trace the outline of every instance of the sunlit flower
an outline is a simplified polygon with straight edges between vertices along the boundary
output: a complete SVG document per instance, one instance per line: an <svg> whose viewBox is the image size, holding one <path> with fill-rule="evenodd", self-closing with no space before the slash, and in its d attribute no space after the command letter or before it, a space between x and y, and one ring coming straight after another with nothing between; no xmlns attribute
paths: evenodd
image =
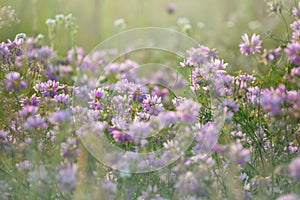
<svg viewBox="0 0 300 200"><path fill-rule="evenodd" d="M242 36L243 42L241 42L239 46L240 48L241 53L246 54L244 55L249 56L251 54L255 54L260 52L262 41L260 40L260 36L255 34L252 35L251 40L249 40L249 38L247 34L245 34Z"/></svg>

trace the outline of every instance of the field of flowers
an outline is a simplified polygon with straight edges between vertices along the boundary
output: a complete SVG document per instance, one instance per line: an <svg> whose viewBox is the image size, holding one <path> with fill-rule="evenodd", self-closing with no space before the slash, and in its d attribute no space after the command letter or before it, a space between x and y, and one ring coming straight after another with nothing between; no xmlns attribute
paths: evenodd
<svg viewBox="0 0 300 200"><path fill-rule="evenodd" d="M181 32L170 29L149 27L127 30L125 21L121 19L115 21L115 26L123 31L102 42L89 53L76 45L77 24L74 16L60 14L45 21L49 32L34 37L21 33L0 43L0 199L101 199L108 200L131 199L144 200L261 199L300 200L300 2L293 1L291 5L276 1L268 1L269 10L273 15L281 18L285 33L283 37L271 33L262 37L262 33L243 34L240 38L240 44L236 44L248 65L260 70L247 73L241 70L244 66L233 66L236 60L225 60L219 56L227 54L191 39L191 24L186 17L178 21ZM57 47L63 43L57 33L64 33L71 50L64 52ZM15 18L14 10L6 7L0 11L9 15L7 23ZM166 8L170 15L177 10L176 3L169 3ZM0 28L7 25L0 20Z"/></svg>

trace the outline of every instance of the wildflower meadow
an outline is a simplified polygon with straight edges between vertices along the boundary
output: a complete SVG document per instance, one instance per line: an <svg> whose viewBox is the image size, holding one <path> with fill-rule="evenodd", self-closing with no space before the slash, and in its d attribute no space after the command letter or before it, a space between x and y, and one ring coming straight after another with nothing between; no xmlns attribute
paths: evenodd
<svg viewBox="0 0 300 200"><path fill-rule="evenodd" d="M59 14L49 17L44 23L47 30L31 35L21 32L8 38L1 38L0 53L0 199L63 199L146 200L259 199L300 200L300 5L298 1L269 0L264 2L269 17L279 19L283 34L244 31L240 35L237 43L232 43L236 50L220 51L204 41L198 42L195 28L188 18L178 18L176 27L141 27L129 28L124 18L118 18L110 25L119 31L95 45L90 52L77 45L78 26L75 14ZM0 9L0 31L4 31L12 23L22 23L13 7L5 6ZM168 2L164 7L166 14L172 16L181 8L176 2ZM245 70L240 61L254 68ZM201 30L206 25L197 23Z"/></svg>

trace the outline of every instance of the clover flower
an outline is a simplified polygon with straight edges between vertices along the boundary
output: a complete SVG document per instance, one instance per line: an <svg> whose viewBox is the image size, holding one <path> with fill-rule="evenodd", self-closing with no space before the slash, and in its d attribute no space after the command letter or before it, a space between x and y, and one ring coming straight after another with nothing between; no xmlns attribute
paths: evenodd
<svg viewBox="0 0 300 200"><path fill-rule="evenodd" d="M260 98L260 103L263 109L269 112L274 115L274 114L278 114L282 113L282 107L286 97L286 92L285 87L284 85L280 85L276 90L272 88L270 89L266 89L262 91L261 100Z"/></svg>
<svg viewBox="0 0 300 200"><path fill-rule="evenodd" d="M240 48L241 53L247 55L245 56L249 56L251 54L255 54L260 52L262 41L260 40L260 36L255 34L252 35L251 40L249 40L249 38L247 34L245 34L242 36L243 42L241 42L239 46Z"/></svg>
<svg viewBox="0 0 300 200"><path fill-rule="evenodd" d="M288 60L292 62L292 63L296 65L300 65L300 43L296 42L293 42L288 44L285 50L285 52L287 55Z"/></svg>
<svg viewBox="0 0 300 200"><path fill-rule="evenodd" d="M37 114L38 110L38 107L30 105L26 106L24 106L20 112L19 110L19 115L22 117L26 117L28 116Z"/></svg>
<svg viewBox="0 0 300 200"><path fill-rule="evenodd" d="M56 124L62 122L67 121L71 118L70 114L66 111L60 110L62 111L57 111L51 114L48 118L48 119L51 123Z"/></svg>
<svg viewBox="0 0 300 200"><path fill-rule="evenodd" d="M262 62L266 65L270 63L270 62L274 62L272 63L276 62L281 54L281 48L280 47L273 50L269 51L265 49L264 48L264 53L263 53L261 62Z"/></svg>
<svg viewBox="0 0 300 200"><path fill-rule="evenodd" d="M198 114L199 114L200 106L199 104L189 99L188 100L184 100L177 108L177 114L181 121L188 123L192 123L196 122Z"/></svg>
<svg viewBox="0 0 300 200"><path fill-rule="evenodd" d="M128 142L132 141L132 137L128 134L124 133L123 131L119 130L114 127L110 126L112 127L109 127L109 133L112 135L116 142L122 143L123 142Z"/></svg>
<svg viewBox="0 0 300 200"><path fill-rule="evenodd" d="M54 98L57 103L61 103L65 105L68 105L69 103L69 95L67 94L61 94L54 96Z"/></svg>
<svg viewBox="0 0 300 200"><path fill-rule="evenodd" d="M7 74L6 75L7 82L6 85L6 89L9 91L18 91L22 89L26 89L27 87L27 82L22 80L21 79L20 73L16 72L11 72Z"/></svg>
<svg viewBox="0 0 300 200"><path fill-rule="evenodd" d="M37 83L34 87L35 90L41 92L44 97L53 97L57 95L60 90L62 90L66 89L66 86L59 83L59 82L53 80L49 80L46 82Z"/></svg>
<svg viewBox="0 0 300 200"><path fill-rule="evenodd" d="M299 44L300 40L300 30L296 30L292 32L292 37L291 42L293 43L297 43L298 42Z"/></svg>
<svg viewBox="0 0 300 200"><path fill-rule="evenodd" d="M208 47L199 45L199 47L195 48L193 48L187 51L188 55L188 59L181 63L181 66L184 67L189 67L193 66L194 67L198 67L209 62L210 61L217 58L217 52L214 50L209 49Z"/></svg>
<svg viewBox="0 0 300 200"><path fill-rule="evenodd" d="M293 22L293 23L289 26L293 29L291 30L298 31L300 30L300 20L297 20Z"/></svg>
<svg viewBox="0 0 300 200"><path fill-rule="evenodd" d="M296 18L300 18L300 11L299 13L300 7L300 1L298 4L298 8L294 7L292 11L292 13Z"/></svg>
<svg viewBox="0 0 300 200"><path fill-rule="evenodd" d="M292 78L296 76L300 76L300 67L296 67L298 68L294 68L291 70L290 77Z"/></svg>
<svg viewBox="0 0 300 200"><path fill-rule="evenodd" d="M143 101L142 107L144 108L145 112L147 112L149 114L157 116L160 112L164 110L163 105L161 102L161 97L159 97L155 95L156 96L147 95L145 99Z"/></svg>
<svg viewBox="0 0 300 200"><path fill-rule="evenodd" d="M243 165L250 161L251 157L251 153L249 149L243 148L243 147L241 143L236 143L238 144L232 144L230 150L229 155L230 157L236 164Z"/></svg>
<svg viewBox="0 0 300 200"><path fill-rule="evenodd" d="M64 191L70 191L74 189L77 183L76 173L77 171L77 165L75 164L68 163L68 164L61 166L56 177L59 183L59 188Z"/></svg>
<svg viewBox="0 0 300 200"><path fill-rule="evenodd" d="M25 120L24 127L27 129L31 131L35 129L42 128L42 129L47 127L48 126L44 118L42 118L39 116L33 116L29 117L26 121Z"/></svg>
<svg viewBox="0 0 300 200"><path fill-rule="evenodd" d="M26 98L21 99L21 105L22 107L30 105L34 106L38 106L40 102L39 96L38 98L36 95L37 94L33 94L30 98L28 97L24 97Z"/></svg>

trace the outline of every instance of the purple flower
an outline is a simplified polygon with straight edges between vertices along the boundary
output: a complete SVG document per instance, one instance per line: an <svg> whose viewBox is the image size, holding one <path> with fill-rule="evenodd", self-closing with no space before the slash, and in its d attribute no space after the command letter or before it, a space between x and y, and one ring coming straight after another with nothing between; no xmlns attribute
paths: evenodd
<svg viewBox="0 0 300 200"><path fill-rule="evenodd" d="M234 77L229 75L221 74L220 73L221 79L221 84L217 84L216 87L216 91L217 89L218 94L222 95L223 94L230 96L233 94L234 86L233 88Z"/></svg>
<svg viewBox="0 0 300 200"><path fill-rule="evenodd" d="M70 115L67 111L58 111L53 113L49 116L48 120L52 123L54 124L62 122L67 121L69 120L71 116Z"/></svg>
<svg viewBox="0 0 300 200"><path fill-rule="evenodd" d="M74 158L76 158L79 152L78 149L78 140L75 138L68 138L67 141L67 143L62 143L61 148L61 152L64 157L65 158L69 159Z"/></svg>
<svg viewBox="0 0 300 200"><path fill-rule="evenodd" d="M55 53L54 53L53 49L49 48L51 47L45 46L43 46L37 50L37 56L39 61L43 64L45 64L48 59L50 59L50 60L54 58L55 57Z"/></svg>
<svg viewBox="0 0 300 200"><path fill-rule="evenodd" d="M300 7L300 1L298 4L298 8L294 7L296 8L293 8L292 13L296 18L300 18L300 11L299 13Z"/></svg>
<svg viewBox="0 0 300 200"><path fill-rule="evenodd" d="M9 40L8 39L7 48L8 48L10 53L8 54L11 56L19 56L23 55L22 46L24 42L24 39L20 39L16 37L14 41L12 42Z"/></svg>
<svg viewBox="0 0 300 200"><path fill-rule="evenodd" d="M3 139L7 137L9 133L9 132L4 130L0 130L0 138L4 138Z"/></svg>
<svg viewBox="0 0 300 200"><path fill-rule="evenodd" d="M299 44L300 40L300 30L296 30L292 32L292 38L291 42L293 43L297 43L298 42Z"/></svg>
<svg viewBox="0 0 300 200"><path fill-rule="evenodd" d="M74 60L74 62L77 67L80 66L83 61L85 52L84 51L82 48L76 48L76 56L75 53L74 49L71 49L68 53L67 59L68 63L72 63ZM75 59L76 57L76 61Z"/></svg>
<svg viewBox="0 0 300 200"><path fill-rule="evenodd" d="M199 104L189 99L188 100L184 100L177 108L177 114L180 119L184 122L189 123L195 123L197 119L198 113L199 115L200 106Z"/></svg>
<svg viewBox="0 0 300 200"><path fill-rule="evenodd" d="M264 50L264 53L262 57L262 62L266 65L271 62L276 62L279 57L281 54L281 48L279 47L273 50L269 51L268 52L265 48Z"/></svg>
<svg viewBox="0 0 300 200"><path fill-rule="evenodd" d="M58 82L53 80L49 80L46 82L44 82L36 84L34 87L35 90L41 92L44 97L53 97L57 95L59 91L64 89L67 87L64 85L62 85Z"/></svg>
<svg viewBox="0 0 300 200"><path fill-rule="evenodd" d="M298 157L294 159L289 165L289 169L290 175L294 178L298 180L300 179L300 157Z"/></svg>
<svg viewBox="0 0 300 200"><path fill-rule="evenodd" d="M59 188L64 191L70 191L74 189L77 183L76 173L77 171L77 166L78 165L69 163L65 165L60 167L59 171L56 177L59 183Z"/></svg>
<svg viewBox="0 0 300 200"><path fill-rule="evenodd" d="M151 128L149 123L143 122L136 122L134 123L129 125L129 127L128 134L133 138L136 143L138 143L140 139L149 137L151 132Z"/></svg>
<svg viewBox="0 0 300 200"><path fill-rule="evenodd" d="M120 130L117 129L111 126L110 128L109 126L109 131L112 136L113 134L113 139L114 137L115 141L120 143L123 142L128 142L132 141L132 137L129 135Z"/></svg>
<svg viewBox="0 0 300 200"><path fill-rule="evenodd" d="M60 94L55 96L54 97L54 98L57 103L61 103L67 105L69 104L69 95L67 94Z"/></svg>
<svg viewBox="0 0 300 200"><path fill-rule="evenodd" d="M161 97L159 97L155 95L156 96L147 95L145 99L143 101L142 107L144 108L145 112L147 112L149 114L157 116L160 112L164 110L163 105L161 102Z"/></svg>
<svg viewBox="0 0 300 200"><path fill-rule="evenodd" d="M25 81L21 81L21 78L19 73L17 72L11 72L7 74L6 75L7 82L6 86L6 89L9 91L13 91L11 90L18 91L21 89L26 89L27 87L27 83Z"/></svg>
<svg viewBox="0 0 300 200"><path fill-rule="evenodd" d="M298 21L295 21L290 25L293 30L295 31L299 31L300 29L300 20L296 20Z"/></svg>
<svg viewBox="0 0 300 200"><path fill-rule="evenodd" d="M182 67L188 67L190 66L199 67L199 66L207 63L213 59L217 58L217 52L214 50L210 50L208 47L199 45L199 47L197 48L193 48L187 52L189 56L188 59L181 63Z"/></svg>
<svg viewBox="0 0 300 200"><path fill-rule="evenodd" d="M292 78L296 76L300 76L300 67L296 68L293 68L291 71L290 77Z"/></svg>
<svg viewBox="0 0 300 200"><path fill-rule="evenodd" d="M129 96L133 101L138 103L142 103L145 98L146 98L147 94L146 94L148 91L146 87L140 86L142 87L137 87L133 90Z"/></svg>
<svg viewBox="0 0 300 200"><path fill-rule="evenodd" d="M248 149L243 148L242 144L240 143L236 143L238 144L232 144L231 147L229 154L230 158L237 164L243 165L250 161L251 157L250 150Z"/></svg>
<svg viewBox="0 0 300 200"><path fill-rule="evenodd" d="M196 139L197 141L197 143L195 147L194 146L194 151L201 154L204 153L209 153L209 152L218 150L219 148L218 140L219 136L219 132L220 130L215 123L214 123L209 122L202 126L198 123L195 127L195 131L197 135Z"/></svg>
<svg viewBox="0 0 300 200"><path fill-rule="evenodd" d="M225 100L223 103L224 106L228 107L231 111L236 112L239 110L239 104L238 104L233 100L232 100L228 99L230 100Z"/></svg>
<svg viewBox="0 0 300 200"><path fill-rule="evenodd" d="M259 53L261 48L262 41L260 40L260 36L255 34L253 34L250 41L248 36L249 35L245 34L242 36L243 42L241 42L239 46L241 51L241 53L246 54L244 55L249 56L251 54Z"/></svg>
<svg viewBox="0 0 300 200"><path fill-rule="evenodd" d="M257 104L259 101L260 90L258 86L254 86L256 87L251 87L247 88L247 100L250 104L250 102L254 104Z"/></svg>
<svg viewBox="0 0 300 200"><path fill-rule="evenodd" d="M175 189L176 187L178 189L180 193L187 194L193 194L200 191L199 188L199 183L197 179L196 174L192 173L191 171L187 171L187 172L179 176L178 180L175 185Z"/></svg>
<svg viewBox="0 0 300 200"><path fill-rule="evenodd" d="M213 59L211 62L216 68L221 70L222 69L226 69L228 65L228 63L224 63L224 60L217 59Z"/></svg>
<svg viewBox="0 0 300 200"><path fill-rule="evenodd" d="M288 60L292 62L293 64L298 65L300 64L300 43L296 42L292 42L294 43L289 43L286 48L285 51L286 55L287 53Z"/></svg>
<svg viewBox="0 0 300 200"><path fill-rule="evenodd" d="M158 118L160 122L163 127L168 127L169 125L177 123L179 120L179 118L176 112L172 111L165 111L167 112L163 112L159 113Z"/></svg>
<svg viewBox="0 0 300 200"><path fill-rule="evenodd" d="M149 120L150 116L151 115L144 112L140 112L142 113L138 113L138 119L141 121L145 121Z"/></svg>
<svg viewBox="0 0 300 200"><path fill-rule="evenodd" d="M38 107L30 105L28 106L23 107L23 108L20 112L19 110L19 115L22 117L26 117L30 115L34 115L37 114L38 110Z"/></svg>
<svg viewBox="0 0 300 200"><path fill-rule="evenodd" d="M56 81L60 79L60 77L58 73L59 69L59 67L55 65L50 64L47 66L47 70L45 72L46 77L51 80L56 80Z"/></svg>
<svg viewBox="0 0 300 200"><path fill-rule="evenodd" d="M243 75L239 75L237 80L236 83L241 89L247 91L248 85L247 87L248 83L254 83L256 79L253 75L245 74L241 74Z"/></svg>
<svg viewBox="0 0 300 200"><path fill-rule="evenodd" d="M280 114L282 111L282 106L286 98L286 94L285 87L284 85L280 85L275 91L273 88L269 89L266 89L262 91L261 100L260 98L260 103L263 109L270 112L272 114Z"/></svg>
<svg viewBox="0 0 300 200"><path fill-rule="evenodd" d="M191 79L192 81L192 89L195 90L199 90L201 87L201 85L205 85L205 83L204 79L201 75L201 69L199 68L195 68L192 73Z"/></svg>
<svg viewBox="0 0 300 200"><path fill-rule="evenodd" d="M173 99L172 98L172 102L175 107L178 107L182 102L186 100L184 97L177 97Z"/></svg>
<svg viewBox="0 0 300 200"><path fill-rule="evenodd" d="M23 106L23 107L28 105L37 106L39 105L40 101L38 97L37 98L36 94L33 94L30 98L26 97L21 100L21 106Z"/></svg>
<svg viewBox="0 0 300 200"><path fill-rule="evenodd" d="M31 131L35 129L42 128L42 129L47 127L48 126L45 120L46 119L44 119L39 116L33 116L29 117L26 121L25 120L24 127L27 129Z"/></svg>

